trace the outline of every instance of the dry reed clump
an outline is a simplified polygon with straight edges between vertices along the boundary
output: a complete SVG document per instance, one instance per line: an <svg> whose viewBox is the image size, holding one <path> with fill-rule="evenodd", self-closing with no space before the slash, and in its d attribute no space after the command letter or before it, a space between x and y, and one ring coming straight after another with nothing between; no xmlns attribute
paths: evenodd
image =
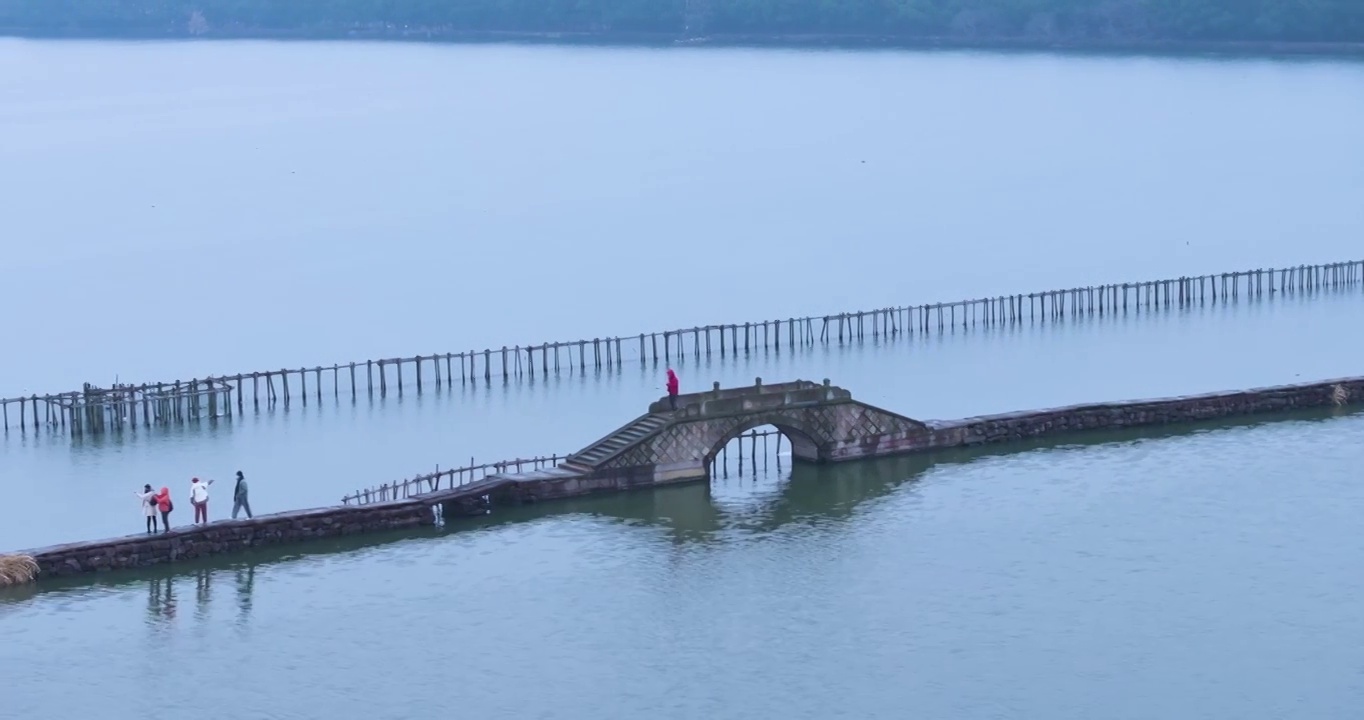
<svg viewBox="0 0 1364 720"><path fill-rule="evenodd" d="M0 588L32 582L38 574L39 566L33 558L27 555L0 555Z"/></svg>
<svg viewBox="0 0 1364 720"><path fill-rule="evenodd" d="M1338 384L1333 386L1331 398L1335 406L1343 406L1349 399L1349 392L1347 388L1342 385Z"/></svg>

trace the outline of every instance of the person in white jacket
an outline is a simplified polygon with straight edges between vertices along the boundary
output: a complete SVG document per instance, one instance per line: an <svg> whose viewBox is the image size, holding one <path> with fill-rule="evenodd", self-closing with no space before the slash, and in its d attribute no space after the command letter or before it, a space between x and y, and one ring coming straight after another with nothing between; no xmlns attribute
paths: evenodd
<svg viewBox="0 0 1364 720"><path fill-rule="evenodd" d="M147 533L156 533L158 528L157 517L157 495L149 484L145 484L142 492L135 492L135 495L141 499L143 511L145 516L146 528Z"/></svg>
<svg viewBox="0 0 1364 720"><path fill-rule="evenodd" d="M208 523L208 515L207 510L209 495L209 486L213 483L212 479L202 482L196 477L192 479L190 491L191 498L191 502L194 508L194 524Z"/></svg>

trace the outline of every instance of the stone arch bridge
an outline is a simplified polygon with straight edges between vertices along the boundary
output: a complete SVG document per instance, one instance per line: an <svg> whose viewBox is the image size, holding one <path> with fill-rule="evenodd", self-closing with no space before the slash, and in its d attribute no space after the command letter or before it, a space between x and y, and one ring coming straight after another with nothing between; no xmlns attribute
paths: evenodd
<svg viewBox="0 0 1364 720"><path fill-rule="evenodd" d="M829 384L799 381L764 386L760 378L752 386L722 389L717 382L711 391L677 396L677 410L673 410L666 396L650 405L648 412L569 457L558 469L582 477L625 482L630 485L661 484L706 478L715 455L732 439L753 428L772 424L791 441L793 460L817 463L847 461L921 448L930 441L931 430L922 422L854 400L849 391Z"/></svg>

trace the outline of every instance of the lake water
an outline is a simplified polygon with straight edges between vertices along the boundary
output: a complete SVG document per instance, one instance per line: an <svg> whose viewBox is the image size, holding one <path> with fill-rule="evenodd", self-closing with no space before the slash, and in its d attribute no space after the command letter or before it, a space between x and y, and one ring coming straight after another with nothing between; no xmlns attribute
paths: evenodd
<svg viewBox="0 0 1364 720"><path fill-rule="evenodd" d="M498 513L480 528L359 542L341 541L150 573L128 573L0 593L0 665L6 668L5 710L15 718L175 718L191 712L210 717L403 719L443 706L481 717L900 718L907 712L934 718L1353 718L1364 700L1364 615L1360 609L1364 490L1354 471L1364 460L1364 415L1140 438L1113 434L1090 442L995 455L963 453L780 473ZM165 682L159 702L147 702L146 683Z"/></svg>
<svg viewBox="0 0 1364 720"><path fill-rule="evenodd" d="M83 381L156 380L455 350L1123 280L1356 257L1364 215L1364 64L1320 61L1161 59L955 53L642 50L328 43L124 43L0 41L0 127L0 196L10 200L4 228L15 238L0 259L10 296L27 302L6 317L13 351L0 354L0 396L71 389ZM86 441L11 432L3 438L4 490L24 494L72 488L74 503L0 508L0 548L120 533L138 520L129 489L249 471L259 510L325 504L354 489L469 460L571 452L632 417L661 391L660 368L633 366L618 371L388 400L278 409L216 425ZM1226 389L1357 374L1358 335L1340 330L1359 312L1359 293L1324 299L1196 310L1167 316L981 333L741 360L680 361L686 386L827 377L864 399L914 416L943 418L1069 403Z"/></svg>
<svg viewBox="0 0 1364 720"><path fill-rule="evenodd" d="M25 304L6 318L10 350L0 358L0 396L64 391L86 382L155 381L589 337L1104 283L1353 258L1364 214L1364 62L1115 58L1013 54L619 49L342 43L121 43L0 41L0 197L5 198L4 294Z"/></svg>
<svg viewBox="0 0 1364 720"><path fill-rule="evenodd" d="M0 42L0 192L8 351L0 354L0 396L62 391L90 382L158 380L458 350L1356 257L1364 218L1364 63L933 53L587 49L339 43ZM1349 717L1364 701L1364 617L1358 611L1360 417L1321 415L1156 438L1122 434L1004 454L951 454L827 469L782 467L745 478L497 514L476 529L327 544L168 571L48 584L0 594L4 707L22 717L166 717L193 709L204 716L407 718L453 699L462 713L521 717L656 716L931 717ZM661 367L631 365L608 372L250 412L222 422L86 440L11 430L0 443L0 549L120 534L142 525L132 489L248 472L259 512L327 503L358 487L468 461L573 451L634 416L661 391ZM923 419L1358 375L1361 291L1334 295L722 359L678 361L685 387L828 377L861 399ZM153 703L142 684L191 665L208 669L198 694L173 681Z"/></svg>
<svg viewBox="0 0 1364 720"><path fill-rule="evenodd" d="M226 421L73 440L69 435L10 431L3 444L4 490L17 496L43 496L56 487L68 489L76 500L50 504L0 503L0 548L26 547L140 531L143 518L133 491L146 483L170 487L179 501L181 522L190 518L185 499L191 475L227 482L239 468L251 479L253 509L263 512L333 504L345 493L437 469L510 458L572 453L637 416L662 394L663 368L636 364L609 372L562 375L532 382L461 385L416 396L332 400L329 382L322 402L252 410ZM828 378L864 401L921 419L943 419L1076 403L1178 395L1358 375L1364 337L1348 330L1364 310L1364 287L1308 300L1289 299L1044 326L967 332L736 358L676 361L685 389L754 382ZM230 509L230 486L220 485L212 513L221 519Z"/></svg>

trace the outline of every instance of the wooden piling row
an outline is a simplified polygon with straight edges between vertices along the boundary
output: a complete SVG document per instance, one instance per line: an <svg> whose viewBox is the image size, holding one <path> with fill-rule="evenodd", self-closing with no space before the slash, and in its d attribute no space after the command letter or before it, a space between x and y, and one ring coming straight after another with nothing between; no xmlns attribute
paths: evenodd
<svg viewBox="0 0 1364 720"><path fill-rule="evenodd" d="M183 422L189 420L211 419L232 415L231 395L234 387L218 379L209 378L204 380L194 379L186 383L129 385L123 384L104 389L86 383L80 391L0 401L1 416L8 424L10 405L18 405L17 427L23 430L44 428L62 430L69 429L73 435L90 435L125 429Z"/></svg>
<svg viewBox="0 0 1364 720"><path fill-rule="evenodd" d="M326 386L334 399L387 396L391 390L402 396L407 376L414 377L416 393L461 384L521 381L557 373L617 370L627 363L669 363L712 356L731 357L829 344L841 344L980 328L993 328L1183 309L1201 305L1263 300L1285 295L1301 296L1364 286L1364 260L1083 287L777 320L699 326L651 333L425 355L224 376L213 381L229 387L222 395L208 393L207 414L242 412L248 399L253 408L308 401L310 379L313 398L321 403ZM69 412L60 410L79 392L0 400L0 420L5 428L65 427L73 422ZM139 398L153 393L164 401L142 414L142 422L193 420L206 414L200 404L190 408L180 400L164 402L165 393L199 398L198 381L129 386ZM129 420L114 424L109 417L133 418L126 401L124 411L105 410L104 420L83 414L80 419L81 432L104 432L112 425L137 425Z"/></svg>
<svg viewBox="0 0 1364 720"><path fill-rule="evenodd" d="M737 448L737 468L739 477L744 477L745 465L744 445L748 443L749 449L748 457L750 474L756 476L760 455L762 459L762 468L766 471L772 458L776 458L777 469L781 471L782 465L780 455L783 440L785 436L780 430L772 428L751 430L741 434L724 445L711 461L709 472L711 478L728 478L731 461L728 454L729 447L734 444ZM775 449L769 454L769 442L775 443ZM763 451L757 449L760 443Z"/></svg>

